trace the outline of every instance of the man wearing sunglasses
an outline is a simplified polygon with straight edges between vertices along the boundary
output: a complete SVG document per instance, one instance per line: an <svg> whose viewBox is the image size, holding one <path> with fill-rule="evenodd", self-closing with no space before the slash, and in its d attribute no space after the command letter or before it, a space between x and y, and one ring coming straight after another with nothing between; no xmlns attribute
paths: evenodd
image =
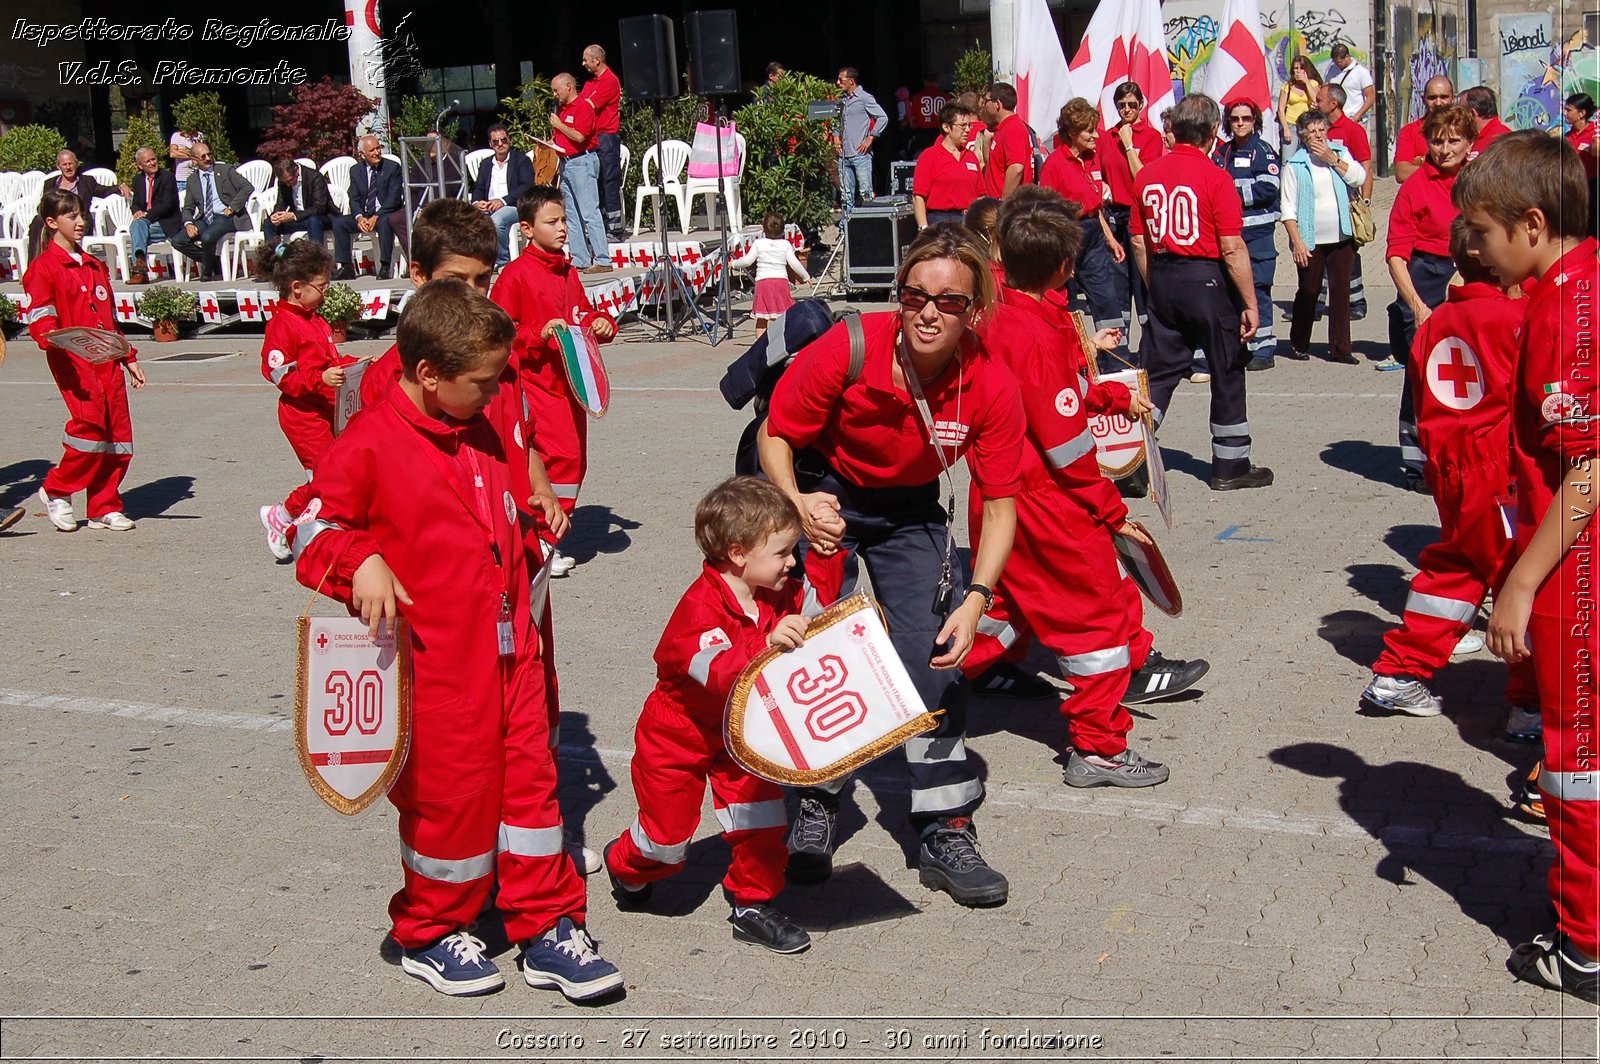
<svg viewBox="0 0 1600 1064"><path fill-rule="evenodd" d="M472 200L475 207L489 216L495 227L498 241L497 267L509 262L509 233L518 220L516 205L520 196L534 184L533 165L525 153L511 151L508 129L502 124L497 123L488 130L489 145L495 155L482 161L472 187Z"/></svg>
<svg viewBox="0 0 1600 1064"><path fill-rule="evenodd" d="M1112 198L1103 211L1116 242L1125 249L1129 244L1129 218L1134 205L1135 180L1145 165L1165 154L1161 132L1150 125L1144 113L1145 97L1137 82L1126 81L1116 86L1113 96L1118 119L1100 143L1099 152L1102 170ZM1112 273L1114 298L1123 318L1121 325L1126 335L1130 294L1140 323L1146 322L1146 291L1133 258L1129 256Z"/></svg>

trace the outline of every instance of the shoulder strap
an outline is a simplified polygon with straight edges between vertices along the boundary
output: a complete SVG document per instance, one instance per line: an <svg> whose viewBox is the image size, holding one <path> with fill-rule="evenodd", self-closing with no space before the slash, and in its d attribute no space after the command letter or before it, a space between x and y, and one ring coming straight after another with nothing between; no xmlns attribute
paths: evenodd
<svg viewBox="0 0 1600 1064"><path fill-rule="evenodd" d="M850 347L850 356L845 383L847 388L860 380L864 368L865 352L864 330L858 313L851 313L844 316Z"/></svg>

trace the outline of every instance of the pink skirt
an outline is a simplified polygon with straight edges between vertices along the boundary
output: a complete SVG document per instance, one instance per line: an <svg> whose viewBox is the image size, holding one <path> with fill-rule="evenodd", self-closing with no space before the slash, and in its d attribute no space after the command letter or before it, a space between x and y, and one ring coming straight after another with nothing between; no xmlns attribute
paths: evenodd
<svg viewBox="0 0 1600 1064"><path fill-rule="evenodd" d="M795 304L788 279L770 278L755 281L752 317L769 320L778 317Z"/></svg>

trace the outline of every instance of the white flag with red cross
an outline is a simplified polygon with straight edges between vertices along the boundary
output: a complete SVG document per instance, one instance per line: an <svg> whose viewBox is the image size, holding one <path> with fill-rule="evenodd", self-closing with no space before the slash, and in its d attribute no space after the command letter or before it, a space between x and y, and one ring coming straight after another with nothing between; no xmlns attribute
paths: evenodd
<svg viewBox="0 0 1600 1064"><path fill-rule="evenodd" d="M362 293L362 305L361 320L383 319L387 317L389 311L391 299L391 291L387 289L374 289Z"/></svg>
<svg viewBox="0 0 1600 1064"><path fill-rule="evenodd" d="M1262 129L1258 131L1266 144L1275 145L1278 139L1277 126L1262 35L1260 10L1257 0L1226 0L1219 23L1220 28L1214 50L1200 72L1199 91L1211 96L1225 109L1235 102L1249 100L1262 111ZM1229 132L1225 123L1222 131L1225 136Z"/></svg>
<svg viewBox="0 0 1600 1064"><path fill-rule="evenodd" d="M250 290L236 290L235 295L238 312L241 321L248 322L259 322L264 321L263 309L259 291Z"/></svg>
<svg viewBox="0 0 1600 1064"><path fill-rule="evenodd" d="M220 303L215 292L207 290L200 293L198 308L203 322L215 324L221 322L221 312Z"/></svg>
<svg viewBox="0 0 1600 1064"><path fill-rule="evenodd" d="M1167 55L1165 31L1158 0L1102 0L1091 19L1077 53L1069 64L1071 95L1084 97L1100 110L1102 131L1117 121L1114 98L1116 86L1128 80L1138 84L1148 104L1148 114L1157 116L1176 102ZM1055 116L1051 114L1048 128L1053 128ZM1022 44L1019 40L1019 69Z"/></svg>

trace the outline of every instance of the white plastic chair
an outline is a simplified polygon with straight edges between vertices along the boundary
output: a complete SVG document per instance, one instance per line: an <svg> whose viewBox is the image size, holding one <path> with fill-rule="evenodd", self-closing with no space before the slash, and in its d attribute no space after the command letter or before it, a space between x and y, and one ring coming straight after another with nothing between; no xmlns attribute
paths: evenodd
<svg viewBox="0 0 1600 1064"><path fill-rule="evenodd" d="M257 194L272 184L273 180L272 164L265 160L256 159L240 164L237 168L237 172L254 186Z"/></svg>
<svg viewBox="0 0 1600 1064"><path fill-rule="evenodd" d="M311 158L305 157L299 157L293 160L297 165L307 167L314 170L318 169L317 164Z"/></svg>
<svg viewBox="0 0 1600 1064"><path fill-rule="evenodd" d="M22 174L12 171L0 172L0 210L22 199L23 178Z"/></svg>
<svg viewBox="0 0 1600 1064"><path fill-rule="evenodd" d="M733 132L731 139L733 144L724 143L724 152L736 145L740 162L738 175L725 177L727 191L726 200L730 232L738 232L742 227L742 197L740 191L740 181L748 159L743 133ZM693 177L687 179L684 188L684 200L687 206L684 218L692 216L694 200L698 196L705 196L708 225L712 221L714 198L719 190L719 180L715 178L701 178Z"/></svg>
<svg viewBox="0 0 1600 1064"><path fill-rule="evenodd" d="M636 191L636 203L632 231L636 237L641 231L642 210L647 197L663 195L676 206L680 231L686 230L688 211L683 179L691 151L690 145L681 141L670 140L662 142L658 166L657 146L653 145L646 150L641 161L641 182ZM653 177L652 171L659 171L659 177ZM652 184L652 180L658 180L660 184ZM664 203L657 209L664 209Z"/></svg>
<svg viewBox="0 0 1600 1064"><path fill-rule="evenodd" d="M94 197L90 204L90 224L85 235L96 236L108 236L113 230L106 218L111 200L120 200L121 196L114 193L109 196Z"/></svg>
<svg viewBox="0 0 1600 1064"><path fill-rule="evenodd" d="M232 281L243 275L243 269L252 250L259 250L265 239L263 229L265 220L276 199L276 187L259 190L247 200L246 210L252 226L245 230L237 230L225 236L218 246L218 255L221 261L223 280Z"/></svg>
<svg viewBox="0 0 1600 1064"><path fill-rule="evenodd" d="M9 251L16 264L16 271L13 280L20 280L28 265L27 243L28 227L36 208L30 206L24 201L18 200L0 209L0 251Z"/></svg>
<svg viewBox="0 0 1600 1064"><path fill-rule="evenodd" d="M631 155L630 149L624 144L619 144L619 171L621 184L626 185L626 177L629 170Z"/></svg>
<svg viewBox="0 0 1600 1064"><path fill-rule="evenodd" d="M320 171L327 180L330 187L330 193L344 192L345 205L341 207L341 214L348 209L348 198L347 194L350 171L357 161L352 157L341 156L329 160L321 165Z"/></svg>
<svg viewBox="0 0 1600 1064"><path fill-rule="evenodd" d="M464 161L467 177L468 186L475 182L480 168L485 159L493 157L495 151L491 148L482 148L472 150L466 154Z"/></svg>
<svg viewBox="0 0 1600 1064"><path fill-rule="evenodd" d="M39 171L27 171L21 175L21 196L24 201L33 203L36 209L43 192L48 175Z"/></svg>
<svg viewBox="0 0 1600 1064"><path fill-rule="evenodd" d="M84 175L92 179L102 186L114 190L120 183L114 170L103 167L96 167L82 171Z"/></svg>
<svg viewBox="0 0 1600 1064"><path fill-rule="evenodd" d="M97 235L86 236L80 241L86 252L92 252L97 248L103 248L115 253L115 266L124 284L128 283L131 276L131 239L129 233L132 221L132 210L128 201L118 195L96 198L93 204L97 217Z"/></svg>

